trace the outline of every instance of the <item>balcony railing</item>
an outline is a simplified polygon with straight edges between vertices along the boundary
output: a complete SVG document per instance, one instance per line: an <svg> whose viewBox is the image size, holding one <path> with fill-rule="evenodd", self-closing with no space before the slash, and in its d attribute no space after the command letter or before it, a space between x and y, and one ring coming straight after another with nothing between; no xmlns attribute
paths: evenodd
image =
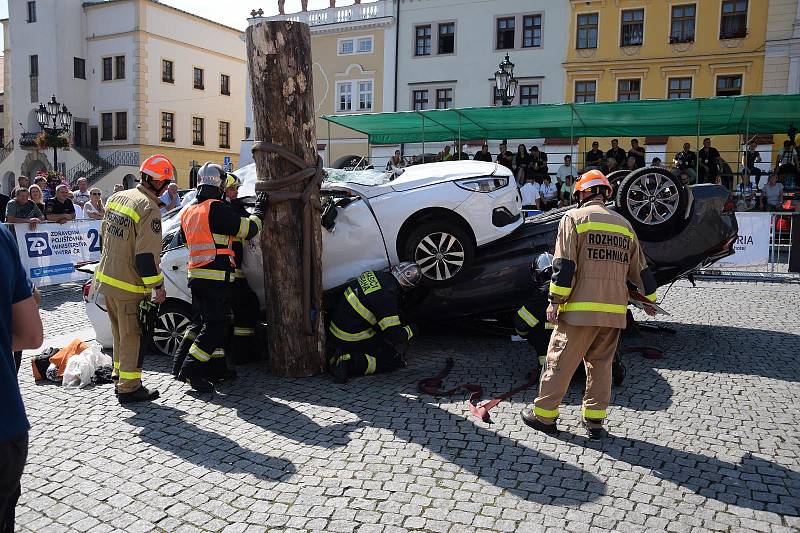
<svg viewBox="0 0 800 533"><path fill-rule="evenodd" d="M14 146L14 140L12 139L4 146L0 150L0 164L13 152Z"/></svg>
<svg viewBox="0 0 800 533"><path fill-rule="evenodd" d="M31 149L36 147L36 139L37 133L27 132L23 132L20 136L19 142L19 146L24 149Z"/></svg>
<svg viewBox="0 0 800 533"><path fill-rule="evenodd" d="M303 22L311 26L360 21L392 16L391 2L386 0L363 4L324 9L269 17L264 18L268 20L283 20L299 22ZM251 24L258 22L259 18L250 18Z"/></svg>

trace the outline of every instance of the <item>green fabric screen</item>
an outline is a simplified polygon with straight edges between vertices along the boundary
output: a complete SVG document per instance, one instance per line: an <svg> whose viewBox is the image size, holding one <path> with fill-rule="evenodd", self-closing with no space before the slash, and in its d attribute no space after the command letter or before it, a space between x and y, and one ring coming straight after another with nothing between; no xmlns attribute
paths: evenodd
<svg viewBox="0 0 800 533"><path fill-rule="evenodd" d="M324 115L323 119L367 135L371 144L392 144L430 141L510 139L555 137L666 136L674 135L769 134L786 132L791 122L800 119L800 95L750 95L744 96L673 100L646 100L630 102L613 102L472 108L341 115Z"/></svg>

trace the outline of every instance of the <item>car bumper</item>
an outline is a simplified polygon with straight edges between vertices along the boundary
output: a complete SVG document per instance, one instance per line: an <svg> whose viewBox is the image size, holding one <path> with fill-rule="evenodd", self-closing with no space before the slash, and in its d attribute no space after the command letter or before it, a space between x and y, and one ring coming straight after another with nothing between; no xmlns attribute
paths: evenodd
<svg viewBox="0 0 800 533"><path fill-rule="evenodd" d="M494 241L511 233L523 223L521 195L514 182L508 186L490 193L472 193L455 211L470 222L475 236L477 247Z"/></svg>

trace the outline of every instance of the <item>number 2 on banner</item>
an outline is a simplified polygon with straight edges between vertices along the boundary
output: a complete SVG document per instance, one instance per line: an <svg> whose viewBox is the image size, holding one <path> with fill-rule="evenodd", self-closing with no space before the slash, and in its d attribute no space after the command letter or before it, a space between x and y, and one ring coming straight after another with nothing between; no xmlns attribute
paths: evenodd
<svg viewBox="0 0 800 533"><path fill-rule="evenodd" d="M100 252L100 240L99 233L97 229L91 229L87 232L87 236L90 240L89 247L89 252Z"/></svg>

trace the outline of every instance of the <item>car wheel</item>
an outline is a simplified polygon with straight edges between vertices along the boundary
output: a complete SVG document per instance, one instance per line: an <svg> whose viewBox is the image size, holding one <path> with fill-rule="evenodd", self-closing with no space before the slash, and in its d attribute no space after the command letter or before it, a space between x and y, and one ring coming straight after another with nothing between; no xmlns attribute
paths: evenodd
<svg viewBox="0 0 800 533"><path fill-rule="evenodd" d="M468 233L458 224L446 221L425 223L413 230L407 240L403 249L403 259L416 262L420 267L423 275L422 284L431 287L441 287L448 286L456 281L472 264L474 253L474 246Z"/></svg>
<svg viewBox="0 0 800 533"><path fill-rule="evenodd" d="M632 171L618 186L615 203L618 212L630 221L635 231L640 238L647 241L656 242L671 238L682 230L685 223L685 216L689 200L687 188L666 169L655 167L647 167Z"/></svg>
<svg viewBox="0 0 800 533"><path fill-rule="evenodd" d="M153 349L160 354L170 356L174 355L177 351L183 337L184 332L191 322L191 308L188 303L180 301L171 300L164 303L159 307L159 311L154 328L153 336L151 344Z"/></svg>

